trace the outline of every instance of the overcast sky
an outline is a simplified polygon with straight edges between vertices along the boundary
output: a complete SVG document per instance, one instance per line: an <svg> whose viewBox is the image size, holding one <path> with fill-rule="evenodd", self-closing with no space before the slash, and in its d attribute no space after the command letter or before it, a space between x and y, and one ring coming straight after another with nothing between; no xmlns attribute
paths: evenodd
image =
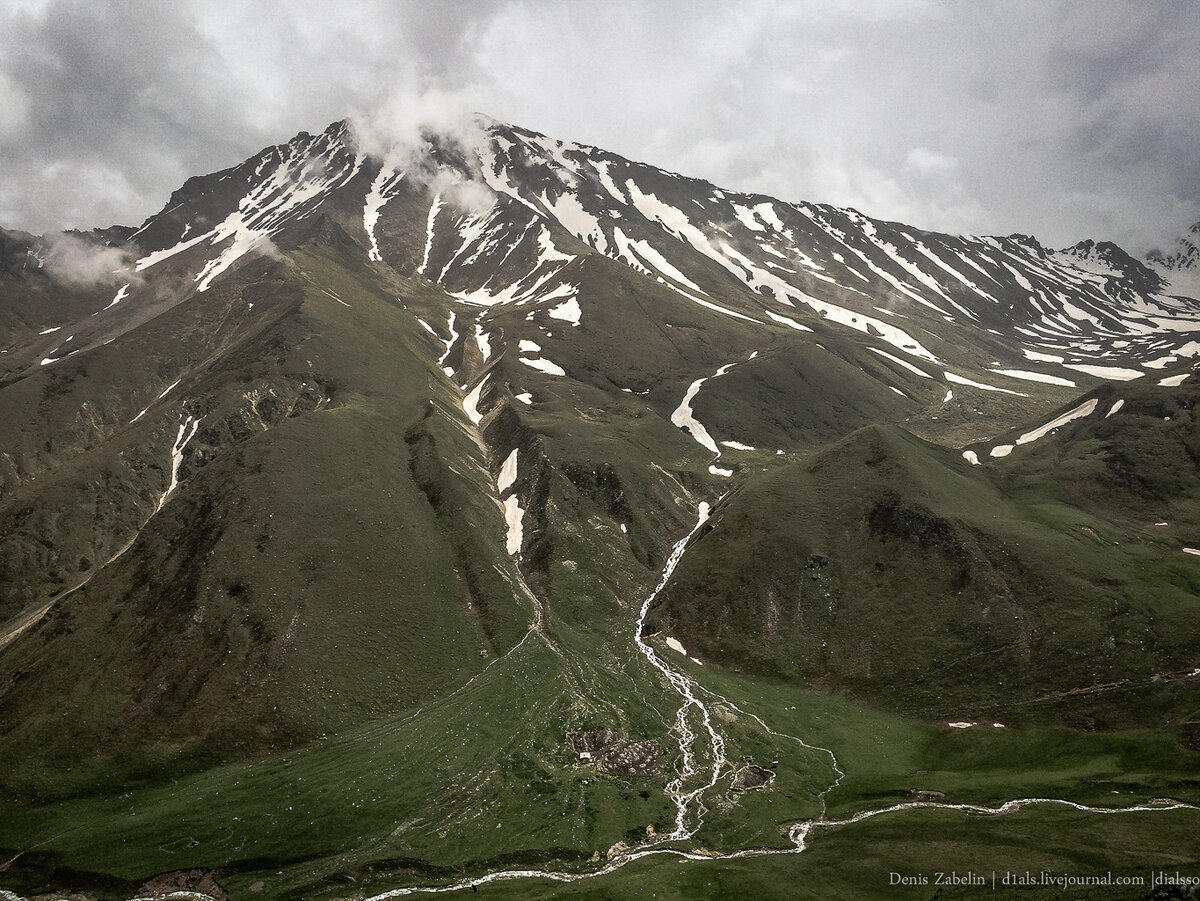
<svg viewBox="0 0 1200 901"><path fill-rule="evenodd" d="M950 232L1033 234L1054 247L1088 237L1116 241L1135 253L1173 242L1200 214L1200 2L905 0L747 2L581 0L480 2L364 0L312 3L295 0L0 0L0 226L36 231L142 222L189 176L232 166L261 148L384 104L419 119L475 110L564 139L583 142L735 189L855 207L870 215Z"/></svg>

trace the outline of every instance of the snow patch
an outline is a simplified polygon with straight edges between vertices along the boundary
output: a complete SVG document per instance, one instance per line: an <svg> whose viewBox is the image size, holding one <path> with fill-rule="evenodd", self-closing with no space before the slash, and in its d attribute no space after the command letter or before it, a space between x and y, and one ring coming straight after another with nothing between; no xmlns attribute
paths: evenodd
<svg viewBox="0 0 1200 901"><path fill-rule="evenodd" d="M999 392L1024 397L1029 397L1026 394L974 381L957 375L948 371L944 371L944 375L947 381L958 384L995 392Z"/></svg>
<svg viewBox="0 0 1200 901"><path fill-rule="evenodd" d="M124 284L118 291L111 302L99 312L102 312L114 306L126 297L131 286L130 284Z"/></svg>
<svg viewBox="0 0 1200 901"><path fill-rule="evenodd" d="M573 297L549 311L548 316L551 318L569 322L574 326L579 326L581 317L581 310L577 300Z"/></svg>
<svg viewBox="0 0 1200 901"><path fill-rule="evenodd" d="M437 362L442 366L449 355L454 344L457 340L458 334L455 329L456 312L450 311L448 318L448 329L450 333L450 337L444 340L445 350ZM449 375L453 376L453 369L449 367L443 366L444 371Z"/></svg>
<svg viewBox="0 0 1200 901"><path fill-rule="evenodd" d="M485 362L489 359L491 354L490 335L484 332L481 324L475 324L475 339L479 350Z"/></svg>
<svg viewBox="0 0 1200 901"><path fill-rule="evenodd" d="M1013 378L1047 384L1071 387L1076 387L1076 381L1032 371L1008 369L988 369L989 372Z"/></svg>
<svg viewBox="0 0 1200 901"><path fill-rule="evenodd" d="M429 212L427 222L427 237L422 262L416 270L418 274L424 275L428 264L434 238L434 234L435 220L442 205L440 194L435 194Z"/></svg>
<svg viewBox="0 0 1200 901"><path fill-rule="evenodd" d="M932 376L910 363L889 353L874 347L868 347L869 350L895 363L921 377L926 378L933 378Z"/></svg>
<svg viewBox="0 0 1200 901"><path fill-rule="evenodd" d="M1118 412L1123 406L1125 402L1124 399L1118 399L1112 406L1106 414L1104 418L1108 418Z"/></svg>
<svg viewBox="0 0 1200 901"><path fill-rule="evenodd" d="M363 216L364 227L370 246L368 253L370 260L378 262L382 261L375 234L375 228L384 205L390 200L403 177L403 173L399 173L385 163L380 169L372 183L365 198Z"/></svg>
<svg viewBox="0 0 1200 901"><path fill-rule="evenodd" d="M477 407L481 393L489 377L490 373L482 378L478 384L463 400L462 405L464 411L473 425L478 426L483 418L483 414L479 413Z"/></svg>
<svg viewBox="0 0 1200 901"><path fill-rule="evenodd" d="M694 419L691 403L708 377L704 377L693 381L680 404L671 415L671 423L680 428L687 428L694 439L703 446L715 454L721 453L716 444L702 424Z"/></svg>
<svg viewBox="0 0 1200 901"><path fill-rule="evenodd" d="M513 556L518 554L522 545L523 533L522 517L524 512L519 505L519 499L516 492L504 500L502 504L507 529L506 536L506 551Z"/></svg>
<svg viewBox="0 0 1200 901"><path fill-rule="evenodd" d="M1057 363L1061 364L1065 362L1065 357L1058 355L1048 354L1030 350L1024 347L1022 351L1025 356L1032 361L1041 362Z"/></svg>
<svg viewBox="0 0 1200 901"><path fill-rule="evenodd" d="M503 496L507 491L515 482L517 475L517 471L518 449L514 449L503 463L499 474L497 478L497 489L500 496Z"/></svg>
<svg viewBox="0 0 1200 901"><path fill-rule="evenodd" d="M1096 408L1098 401L1093 398L1038 428L1022 435L1016 441L1016 445L1022 445L1036 441L1055 429L1073 420L1090 415Z"/></svg>
<svg viewBox="0 0 1200 901"><path fill-rule="evenodd" d="M672 637L666 637L664 641L667 647L683 656L687 656L685 648L679 641Z"/></svg>
<svg viewBox="0 0 1200 901"><path fill-rule="evenodd" d="M962 453L963 458L972 465L980 465L980 462L975 451L967 450Z"/></svg>
<svg viewBox="0 0 1200 901"><path fill-rule="evenodd" d="M1179 375L1163 378L1157 384L1164 387L1177 387L1192 374L1190 373L1185 373Z"/></svg>
<svg viewBox="0 0 1200 901"><path fill-rule="evenodd" d="M1064 367L1109 380L1128 381L1143 377L1144 373L1134 370L1118 367L1110 367L1087 364L1069 363L1063 363Z"/></svg>
<svg viewBox="0 0 1200 901"><path fill-rule="evenodd" d="M764 310L768 317L775 321L788 326L796 330L808 332L812 332L813 330L788 317L780 315L770 310Z"/></svg>
<svg viewBox="0 0 1200 901"><path fill-rule="evenodd" d="M521 357L519 361L530 367L548 374L558 376L566 376L565 372L561 367L549 360L538 358L533 359Z"/></svg>
<svg viewBox="0 0 1200 901"><path fill-rule="evenodd" d="M200 420L188 415L184 421L180 424L176 439L171 452L171 476L169 485L160 498L156 507L156 512L162 508L169 496L177 488L179 481L178 477L184 449L196 433Z"/></svg>

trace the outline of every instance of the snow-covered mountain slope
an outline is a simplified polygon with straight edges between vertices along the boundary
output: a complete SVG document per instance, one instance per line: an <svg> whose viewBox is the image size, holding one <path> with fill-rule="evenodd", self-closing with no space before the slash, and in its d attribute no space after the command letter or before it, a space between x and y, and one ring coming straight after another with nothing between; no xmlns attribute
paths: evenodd
<svg viewBox="0 0 1200 901"><path fill-rule="evenodd" d="M1032 382L1128 380L1200 350L1199 302L1173 289L1170 276L1194 261L1195 246L1146 267L1113 245L1088 241L1056 253L1027 236L987 237L943 235L870 218L854 210L734 193L590 147L561 141L479 117L466 140L429 135L424 147L393 149L386 162L361 152L350 122L337 123L316 137L303 134L224 172L192 180L133 236L136 259L68 353L107 340L161 302L160 282L169 275L204 293L229 269L296 241L304 226L323 214L336 214L372 260L389 263L400 274L422 276L466 304L544 307L571 323L604 298L589 292L587 260L601 254L651 278L688 302L730 319L800 331L849 332L945 381L944 371L1014 392ZM64 347L48 345L35 362L58 359ZM418 207L424 234L412 233Z"/></svg>
<svg viewBox="0 0 1200 901"><path fill-rule="evenodd" d="M1200 296L1200 221L1191 227L1186 234L1179 238L1172 253L1164 254L1155 250L1146 257L1150 267L1161 275L1174 292L1194 297Z"/></svg>

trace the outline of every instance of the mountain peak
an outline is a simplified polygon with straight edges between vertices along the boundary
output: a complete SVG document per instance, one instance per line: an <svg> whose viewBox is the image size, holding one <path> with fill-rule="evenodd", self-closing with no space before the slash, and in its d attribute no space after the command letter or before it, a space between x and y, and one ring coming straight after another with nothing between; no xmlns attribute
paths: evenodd
<svg viewBox="0 0 1200 901"><path fill-rule="evenodd" d="M1185 234L1178 239L1173 252L1166 254L1159 250L1152 250L1146 257L1147 261L1158 268L1178 272L1188 270L1193 271L1200 268L1200 221L1191 226Z"/></svg>

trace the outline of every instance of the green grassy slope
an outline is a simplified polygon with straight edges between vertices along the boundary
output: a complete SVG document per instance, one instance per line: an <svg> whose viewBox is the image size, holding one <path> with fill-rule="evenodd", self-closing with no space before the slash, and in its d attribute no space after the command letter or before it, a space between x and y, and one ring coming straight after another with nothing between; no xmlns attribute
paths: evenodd
<svg viewBox="0 0 1200 901"><path fill-rule="evenodd" d="M1122 517L1089 513L1062 501L1054 473L1027 477L1020 490L1003 488L1004 478L896 429L872 427L800 462L748 482L723 504L655 611L655 627L675 636L702 659L777 678L811 683L896 707L920 718L942 720L1062 721L1078 725L1107 726L1159 722L1163 716L1185 718L1196 702L1195 688L1185 676L1200 663L1191 639L1200 623L1195 594L1200 568Z"/></svg>

